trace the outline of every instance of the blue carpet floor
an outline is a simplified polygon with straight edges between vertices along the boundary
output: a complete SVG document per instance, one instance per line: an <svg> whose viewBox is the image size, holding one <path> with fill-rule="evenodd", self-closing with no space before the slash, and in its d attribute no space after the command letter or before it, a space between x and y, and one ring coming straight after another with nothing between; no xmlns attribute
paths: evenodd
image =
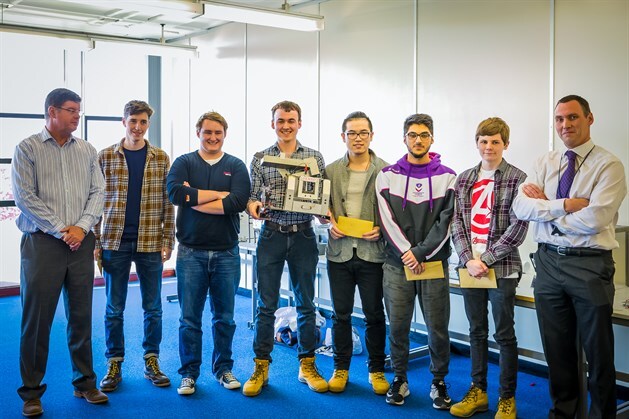
<svg viewBox="0 0 629 419"><path fill-rule="evenodd" d="M176 372L179 366L178 347L178 303L167 303L164 296L176 293L176 284L172 281L164 283L163 342L161 348L161 368L172 378L173 386L164 388L153 387L142 375L142 314L137 284L130 287L125 321L127 355L123 367L123 382L116 392L110 393L110 402L105 405L94 406L72 396L71 371L65 336L66 322L61 302L53 328L47 374L44 381L49 387L42 400L46 418L190 418L213 417L258 418L452 418L448 411L435 411L428 396L431 379L428 358L411 361L409 371L410 395L403 406L388 406L383 396L374 395L367 380L366 354L356 355L353 360L347 390L340 394L315 394L297 380L298 362L293 348L278 345L273 352L274 361L271 366L269 384L258 397L246 398L240 392L223 389L211 376L209 365L212 348L208 305L204 314L204 362L196 393L188 397L179 396L176 391L180 378ZM19 297L6 297L0 299L0 418L20 418L22 403L15 391L21 383L18 359L20 307ZM251 299L237 295L236 321L238 326L234 343L234 374L244 383L252 371L252 348L253 332L246 327L251 317ZM518 417L530 419L546 417L549 404L546 379L520 372L517 397ZM103 318L105 301L104 289L96 288L94 294L94 322L93 331L94 365L99 381L106 369ZM453 354L447 381L450 385L450 395L456 402L464 395L469 385L469 358ZM498 365L489 364L489 389L490 411L473 417L478 418L493 418L497 401ZM319 355L316 361L323 376L329 378L333 370L332 358ZM393 375L387 371L387 377L391 380Z"/></svg>

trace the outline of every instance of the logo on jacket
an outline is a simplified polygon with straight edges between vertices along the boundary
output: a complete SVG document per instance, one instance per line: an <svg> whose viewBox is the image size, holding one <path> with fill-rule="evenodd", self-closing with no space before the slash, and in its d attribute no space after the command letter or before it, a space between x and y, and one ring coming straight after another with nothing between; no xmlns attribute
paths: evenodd
<svg viewBox="0 0 629 419"><path fill-rule="evenodd" d="M423 197L424 195L423 187L422 183L416 183L414 187L414 190L412 195L415 197Z"/></svg>
<svg viewBox="0 0 629 419"><path fill-rule="evenodd" d="M231 172L227 171L224 171L223 175L224 174L226 176L231 176Z"/></svg>

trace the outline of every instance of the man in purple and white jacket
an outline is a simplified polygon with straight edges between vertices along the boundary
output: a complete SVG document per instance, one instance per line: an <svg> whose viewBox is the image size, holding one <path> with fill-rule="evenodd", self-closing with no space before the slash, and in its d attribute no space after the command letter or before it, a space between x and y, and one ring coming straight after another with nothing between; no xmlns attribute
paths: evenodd
<svg viewBox="0 0 629 419"><path fill-rule="evenodd" d="M383 269L384 273L383 284L385 306L390 324L389 338L392 364L395 376L386 399L388 404L401 405L410 393L407 380L407 371L409 355L409 333L417 295L426 324L431 360L430 368L433 378L430 393L434 408L446 410L450 408L451 402L445 382L449 366L449 342L448 325L450 313L449 288L447 260L451 252L449 241L449 226L454 212L454 185L456 178L455 172L441 163L439 154L429 152L434 141L432 118L425 114L413 114L404 121L404 141L409 152L395 164L387 167L378 175L376 182L378 205L382 232L386 240L386 259ZM430 280L407 280L404 267L414 274L420 274L426 269L425 262L442 262L444 277Z"/></svg>

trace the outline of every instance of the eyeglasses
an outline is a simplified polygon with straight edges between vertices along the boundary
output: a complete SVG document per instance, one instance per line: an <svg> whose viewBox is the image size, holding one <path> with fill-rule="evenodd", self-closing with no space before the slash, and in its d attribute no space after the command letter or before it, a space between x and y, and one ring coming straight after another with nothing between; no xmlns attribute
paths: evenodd
<svg viewBox="0 0 629 419"><path fill-rule="evenodd" d="M358 132L352 131L347 131L345 134L349 140L353 140L357 138L358 137L360 137L360 139L365 140L369 138L372 133L368 131L361 131L357 133Z"/></svg>
<svg viewBox="0 0 629 419"><path fill-rule="evenodd" d="M427 132L423 132L419 134L414 132L409 132L405 134L406 138L411 140L414 141L418 138L418 136L421 141L426 141L433 138L431 134Z"/></svg>
<svg viewBox="0 0 629 419"><path fill-rule="evenodd" d="M69 108L59 107L55 107L55 108L67 111L68 112L74 116L74 115L78 115L79 116L83 115L83 112L80 110L73 109Z"/></svg>

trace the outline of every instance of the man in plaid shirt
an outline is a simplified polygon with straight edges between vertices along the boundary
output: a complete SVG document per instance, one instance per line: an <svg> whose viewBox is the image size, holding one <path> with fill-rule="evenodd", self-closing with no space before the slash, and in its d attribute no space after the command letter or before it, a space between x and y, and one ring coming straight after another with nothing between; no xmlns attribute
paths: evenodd
<svg viewBox="0 0 629 419"><path fill-rule="evenodd" d="M131 263L135 263L140 284L144 317L144 338L143 342L145 366L144 376L157 386L170 386L170 380L159 368L158 359L162 333L161 287L163 262L169 260L174 244L174 208L167 196L166 179L170 166L169 157L163 150L150 144L144 137L149 127L153 110L146 102L133 100L125 105L123 123L126 129L125 137L119 142L101 151L98 158L105 180L105 205L103 217L94 228L96 243L94 254L95 260L101 260L106 287L107 300L105 323L108 366L107 373L100 383L101 390L108 392L116 390L122 378L121 367L125 355L123 321Z"/></svg>
<svg viewBox="0 0 629 419"><path fill-rule="evenodd" d="M515 393L516 389L518 356L517 343L514 327L514 312L516 289L523 270L518 248L524 240L528 229L528 222L518 220L511 207L519 186L527 178L524 172L506 162L502 155L509 145L509 127L502 119L493 117L480 122L476 132L476 145L482 162L460 174L455 185L455 211L451 227L452 239L459 258L459 265L473 277L487 277L490 268L494 270L498 288L461 288L467 317L470 323L471 371L472 385L462 400L451 407L450 412L453 416L464 417L488 410L487 381L488 328L487 311L488 301L491 301L492 313L496 328L495 339L500 348L500 390L496 419L516 418Z"/></svg>
<svg viewBox="0 0 629 419"><path fill-rule="evenodd" d="M268 382L268 370L274 343L274 332L275 312L278 308L281 280L285 261L288 262L291 285L295 296L298 315L298 357L300 361L299 381L307 384L312 391L325 392L329 389L327 381L321 377L314 362L314 352L317 342L315 321L314 286L318 256L316 237L312 225L313 215L300 213L272 210L263 215L264 220L257 246L258 307L255 320L254 357L255 367L254 372L242 389L245 396L257 396ZM275 167L261 166L260 160L263 155L280 156L296 159L315 158L320 172L323 173L325 166L321 153L302 145L296 138L301 125L301 108L295 102L281 101L272 108L272 126L277 136L277 142L253 158L250 168L252 188L247 211L254 219L261 219L263 193L271 206L282 208L286 186L286 181Z"/></svg>

